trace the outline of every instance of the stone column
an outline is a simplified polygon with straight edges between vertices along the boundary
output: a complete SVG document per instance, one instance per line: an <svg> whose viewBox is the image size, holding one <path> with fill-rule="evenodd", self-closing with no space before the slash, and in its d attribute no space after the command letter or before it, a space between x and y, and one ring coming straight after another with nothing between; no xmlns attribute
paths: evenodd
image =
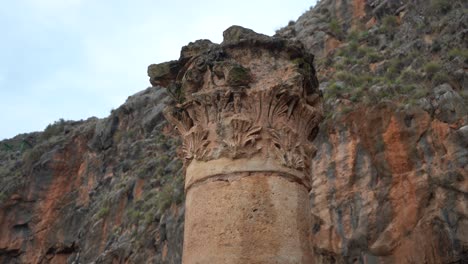
<svg viewBox="0 0 468 264"><path fill-rule="evenodd" d="M186 168L185 190L186 194L186 207L183 256L183 264L276 263L312 263L311 248L309 243L311 228L309 198L311 169L309 164L315 150L310 141L315 137L318 124L322 117L321 98L318 94L318 84L312 64L313 56L305 52L300 44L281 39L268 37L240 27L234 26L224 32L224 42L219 45L206 41L198 41L183 48L179 61L150 66L150 75L152 84L166 86L176 102L165 110L165 116L176 128L184 140L181 152Z"/></svg>

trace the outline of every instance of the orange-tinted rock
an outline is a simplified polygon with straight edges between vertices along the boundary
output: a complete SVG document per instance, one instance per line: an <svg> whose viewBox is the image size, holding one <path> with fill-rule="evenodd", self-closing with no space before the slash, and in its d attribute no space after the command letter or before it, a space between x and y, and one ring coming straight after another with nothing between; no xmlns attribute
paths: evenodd
<svg viewBox="0 0 468 264"><path fill-rule="evenodd" d="M328 36L325 43L325 54L328 54L336 49L342 43L339 40L331 36Z"/></svg>
<svg viewBox="0 0 468 264"><path fill-rule="evenodd" d="M134 190L134 197L137 199L141 199L142 194L143 190L143 185L144 187L145 181L142 179L137 179Z"/></svg>
<svg viewBox="0 0 468 264"><path fill-rule="evenodd" d="M353 6L353 19L354 21L358 21L365 17L367 15L365 9L366 5L366 1L364 0L353 0L352 4Z"/></svg>
<svg viewBox="0 0 468 264"><path fill-rule="evenodd" d="M468 229L467 222L454 220L467 215L465 192L468 177L465 169L466 159L460 160L460 155L466 155L466 143L459 137L462 133L461 128L453 129L450 125L431 118L429 114L417 108L399 109L391 104L387 104L367 109L361 109L346 116L344 123L322 129L316 140L318 151L312 165L315 172L312 185L311 197L315 226L313 240L317 263L328 263L334 260L339 263L358 261L366 263L448 263L465 258L462 252L468 244L468 240L459 236Z"/></svg>
<svg viewBox="0 0 468 264"><path fill-rule="evenodd" d="M59 151L54 152L51 156L41 168L36 168L39 170L46 168L46 170L36 172L38 176L31 172L29 185L24 197L17 194L12 197L14 201L13 207L3 209L5 216L0 218L0 223L2 226L2 239L0 239L0 247L7 250L16 250L21 254L21 258L24 263L40 263L47 253L48 249L48 239L53 237L57 244L66 244L64 235L53 227L57 218L60 214L60 208L65 201L69 198L68 195L73 188L77 188L80 184L81 178L79 177L68 178L68 175L78 175L84 152L86 148L84 138L78 137L73 139L71 144ZM52 253L50 263L63 263L62 260L67 258L71 254L63 252L56 259ZM34 237L28 237L27 234L34 234Z"/></svg>
<svg viewBox="0 0 468 264"><path fill-rule="evenodd" d="M160 198L149 201L147 182L150 178L147 171L141 169L149 163L148 153L165 153L166 162L174 159L174 145L171 151L153 136L152 140L143 141L145 136L135 133L130 145L123 140L130 135L126 132L144 120L158 119L158 112L150 105L143 104L151 97L153 102L166 97L164 93L155 89L148 89L144 94L131 99L118 110L115 110L110 118L101 120L103 127L96 126L97 119L72 123L71 132L59 132L51 138L44 138L40 133L30 149L23 152L23 160L15 161L18 167L15 175L17 181L24 179L24 184L18 185L5 201L0 201L0 263L103 263L138 263L151 262L162 263L162 247L155 250L153 243L157 245L165 243L169 245L164 258L173 263L180 262L183 224L176 224L183 219L183 210L168 210L169 206L181 207L171 201L163 207L159 204ZM171 178L162 183L151 178L151 184L164 187L166 182L172 185L171 179L176 177L180 166L173 163L170 168L164 170L160 169L160 173L169 173ZM146 207L162 209L152 214L144 214ZM160 240L154 241L154 233L161 233ZM159 107L159 120L163 120L162 107ZM150 162L158 161L160 167L165 164L157 160L158 155ZM104 144L109 138L114 138L112 142ZM104 149L104 145L111 144L110 148ZM116 137L105 133L117 133ZM159 130L155 130L154 134L158 135ZM133 106L133 112L128 111Z"/></svg>
<svg viewBox="0 0 468 264"><path fill-rule="evenodd" d="M365 25L366 29L370 29L372 27L377 24L377 19L374 17L373 17L367 21Z"/></svg>
<svg viewBox="0 0 468 264"><path fill-rule="evenodd" d="M369 66L370 71L374 73L376 72L377 68L381 66L384 62L382 61L383 62L374 63L370 63Z"/></svg>

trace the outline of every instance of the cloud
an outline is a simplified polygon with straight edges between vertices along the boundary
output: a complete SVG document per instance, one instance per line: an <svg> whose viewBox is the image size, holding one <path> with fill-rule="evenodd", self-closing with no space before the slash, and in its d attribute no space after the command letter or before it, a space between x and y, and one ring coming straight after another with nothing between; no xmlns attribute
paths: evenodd
<svg viewBox="0 0 468 264"><path fill-rule="evenodd" d="M272 35L277 25L286 25L289 19L294 19L310 6L310 1L302 0L291 1L286 5L280 0L258 1L240 1L221 2L211 0L189 1L167 1L141 0L137 1L85 0L19 0L9 2L0 9L0 29L3 33L3 40L0 44L0 97L7 102L0 104L0 112L10 114L0 116L0 123L9 124L9 128L0 130L0 138L13 136L17 133L42 129L48 124L60 118L71 119L85 119L90 116L105 117L112 108L117 108L129 96L149 86L146 69L149 64L172 60L179 57L181 47L191 41L202 38L218 42L222 41L222 32L233 24L249 27L258 32Z"/></svg>

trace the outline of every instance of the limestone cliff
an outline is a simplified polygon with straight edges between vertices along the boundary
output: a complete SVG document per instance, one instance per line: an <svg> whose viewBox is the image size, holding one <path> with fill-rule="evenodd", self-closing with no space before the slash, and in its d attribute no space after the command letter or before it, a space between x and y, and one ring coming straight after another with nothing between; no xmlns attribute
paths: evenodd
<svg viewBox="0 0 468 264"><path fill-rule="evenodd" d="M468 139L467 112L468 66L467 33L468 18L466 1L405 1L325 0L276 34L301 41L319 57L316 67L328 114L327 119L322 125L316 142L319 151L313 161L313 186L310 195L312 213L315 218L313 242L317 263L468 263L468 199Z"/></svg>
<svg viewBox="0 0 468 264"><path fill-rule="evenodd" d="M312 186L310 198L313 221L310 227L313 231L313 253L317 263L466 263L468 259L468 140L467 111L468 69L467 30L468 26L467 3L461 0L322 0L298 19L277 32L277 36L301 42L316 58L314 63L324 99L326 116L314 142L318 152L311 162ZM150 67L150 76L158 75L158 80L152 79L152 87L132 96L105 119L90 118L84 121L59 121L39 133L24 134L0 142L0 263L181 263L184 205L182 162L176 157L177 141L161 113L165 105L179 98L177 93L168 93L158 88L177 71L177 63L169 62L158 68ZM199 41L182 49L180 60L186 60L211 45L209 41Z"/></svg>
<svg viewBox="0 0 468 264"><path fill-rule="evenodd" d="M183 228L183 179L180 160L175 159L175 146L179 144L173 139L167 138L162 131L165 125L162 111L168 99L164 91L156 88L149 88L128 98L126 103L112 112L108 118L101 120L94 118L78 122L59 121L48 127L44 132L19 136L2 142L1 166L0 241L0 263L180 263Z"/></svg>

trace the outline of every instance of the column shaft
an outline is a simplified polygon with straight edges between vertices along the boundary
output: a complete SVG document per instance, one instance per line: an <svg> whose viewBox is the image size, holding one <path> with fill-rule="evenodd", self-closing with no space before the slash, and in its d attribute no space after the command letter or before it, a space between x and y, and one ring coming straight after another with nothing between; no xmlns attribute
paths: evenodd
<svg viewBox="0 0 468 264"><path fill-rule="evenodd" d="M307 189L301 184L274 172L244 172L209 178L190 187L186 195L186 210L183 264L210 263L222 263L226 264L243 263L279 263L283 264L296 263L311 263L311 250L309 246L310 222L309 202Z"/></svg>

